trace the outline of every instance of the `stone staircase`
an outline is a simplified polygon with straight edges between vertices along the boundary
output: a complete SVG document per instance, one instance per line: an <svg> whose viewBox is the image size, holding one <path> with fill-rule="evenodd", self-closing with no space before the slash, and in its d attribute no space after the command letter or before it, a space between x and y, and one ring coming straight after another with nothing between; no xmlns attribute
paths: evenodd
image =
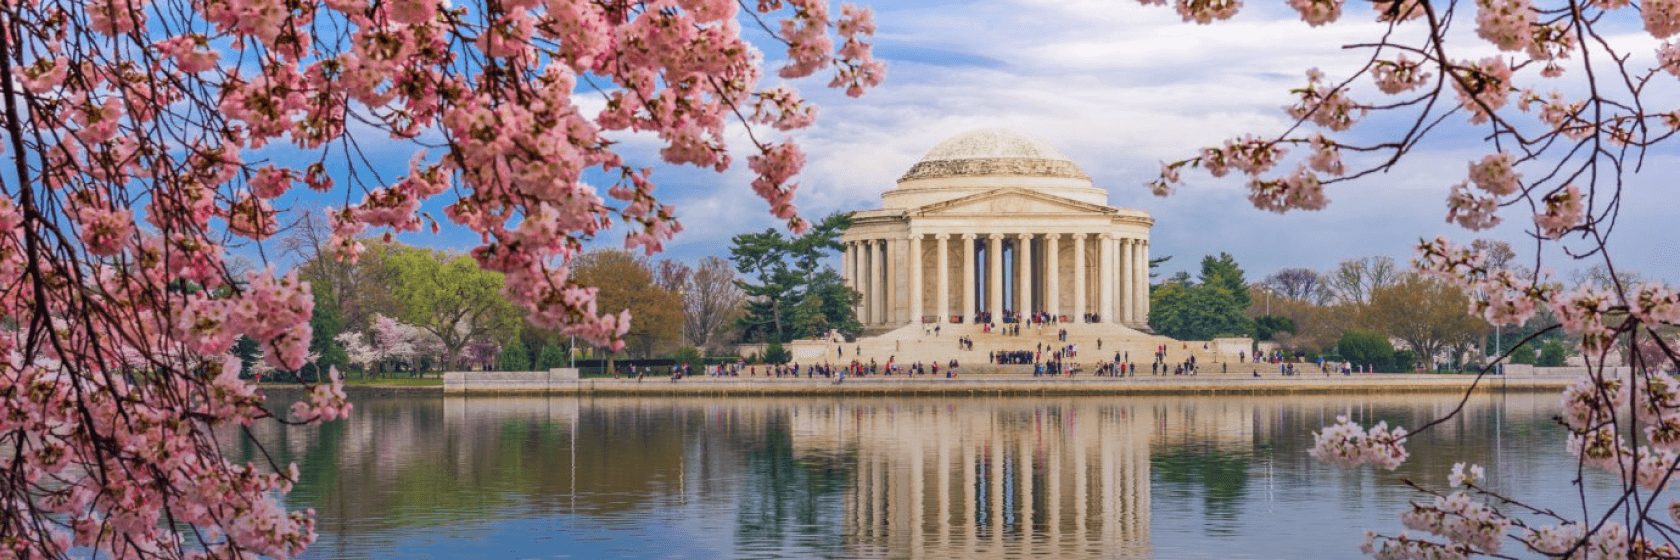
<svg viewBox="0 0 1680 560"><path fill-rule="evenodd" d="M1058 348L1075 344L1079 354L1067 360L1088 374L1098 362L1114 361L1116 355L1135 364L1147 375L1157 346L1166 345L1168 368L1194 355L1203 373L1219 373L1227 363L1230 372L1237 373L1240 361L1235 353L1220 354L1213 345L1202 341L1180 341L1114 324L1062 323L1023 326L1019 335L983 332L980 325L942 324L937 335L932 332L932 325L909 325L862 337L852 343L803 341L790 345L795 361L804 364L814 363L847 364L855 360L885 364L891 361L902 365L940 363L942 371L948 362L956 359L962 366L959 372L967 374L996 373L1031 374L1032 365L997 366L990 363L989 357L994 352L1030 350L1048 355ZM960 349L959 340L965 336L973 341L973 349ZM1058 341L1057 330L1068 329L1067 341Z"/></svg>

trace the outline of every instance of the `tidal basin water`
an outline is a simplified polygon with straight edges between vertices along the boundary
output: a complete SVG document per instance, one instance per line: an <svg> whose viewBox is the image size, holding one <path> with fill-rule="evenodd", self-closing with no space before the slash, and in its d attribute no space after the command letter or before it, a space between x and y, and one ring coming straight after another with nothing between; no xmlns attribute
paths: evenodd
<svg viewBox="0 0 1680 560"><path fill-rule="evenodd" d="M1310 460L1311 432L1343 415L1413 428L1452 409L1461 396L1443 394L1178 397L814 398L358 397L352 419L319 427L256 429L255 438L281 462L297 461L303 475L288 504L317 510L320 538L306 558L1139 558L1361 558L1357 547L1366 528L1398 532L1397 512L1419 494L1401 481L1442 488L1454 461L1484 464L1494 487L1543 505L1580 512L1575 461L1564 451L1555 392L1474 395L1462 415L1412 439L1410 460L1396 472L1340 469ZM1614 481L1589 472L1581 482L1589 497L1609 495ZM237 452L250 457L257 447L246 441Z"/></svg>

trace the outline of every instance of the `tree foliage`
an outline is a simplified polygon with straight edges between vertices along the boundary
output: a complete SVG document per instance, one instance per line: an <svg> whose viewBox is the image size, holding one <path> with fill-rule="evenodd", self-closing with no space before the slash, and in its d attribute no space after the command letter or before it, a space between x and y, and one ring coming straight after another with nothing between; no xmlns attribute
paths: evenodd
<svg viewBox="0 0 1680 560"><path fill-rule="evenodd" d="M597 297L598 305L607 310L626 310L637 319L624 335L626 352L635 357L647 358L662 354L675 348L680 341L683 313L681 294L661 286L656 281L655 269L649 262L623 250L597 250L582 255L576 261L575 277L579 281L599 286Z"/></svg>
<svg viewBox="0 0 1680 560"><path fill-rule="evenodd" d="M777 341L772 341L767 346L761 358L764 363L777 365L789 363L792 359L791 352L785 348L781 342Z"/></svg>
<svg viewBox="0 0 1680 560"><path fill-rule="evenodd" d="M830 329L853 333L862 328L855 316L856 292L846 287L840 274L821 263L822 259L841 250L840 235L851 223L849 214L837 213L828 217L806 234L790 238L773 228L760 233L736 235L732 240L731 257L739 271L753 280L737 280L747 299L744 315L738 321L743 340L784 342L821 335Z"/></svg>
<svg viewBox="0 0 1680 560"><path fill-rule="evenodd" d="M1462 289L1443 282L1413 274L1392 285L1380 287L1373 292L1363 322L1370 328L1403 341L1427 364L1443 356L1449 349L1479 340L1490 330L1487 322L1471 314L1469 297Z"/></svg>
<svg viewBox="0 0 1680 560"><path fill-rule="evenodd" d="M1211 255L1204 257L1201 263L1201 271L1198 278L1200 286L1220 291L1232 297L1239 306L1238 310L1247 309L1252 302L1249 287L1246 281L1244 272L1229 253L1222 252L1216 257Z"/></svg>
<svg viewBox="0 0 1680 560"><path fill-rule="evenodd" d="M468 256L399 245L385 259L394 272L395 283L388 288L398 303L402 321L425 330L435 337L442 348L439 359L443 368L448 369L462 357L462 353L471 343L506 339L514 333L519 323L519 311L500 294L505 279L502 274L482 269Z"/></svg>
<svg viewBox="0 0 1680 560"><path fill-rule="evenodd" d="M1568 355L1568 350L1562 341L1558 340L1549 340L1541 345L1539 353L1534 362L1536 366L1545 367L1557 367L1565 365L1566 358Z"/></svg>
<svg viewBox="0 0 1680 560"><path fill-rule="evenodd" d="M1246 336L1253 332L1253 322L1243 314L1246 306L1223 286L1169 282L1157 287L1151 295L1149 325L1158 333L1180 340L1207 340L1221 336Z"/></svg>
<svg viewBox="0 0 1680 560"><path fill-rule="evenodd" d="M536 358L535 365L536 371L547 371L553 369L566 367L570 364L565 350L558 345L554 344L549 344L542 347Z"/></svg>
<svg viewBox="0 0 1680 560"><path fill-rule="evenodd" d="M1272 341L1277 334L1295 334L1298 328L1294 320L1285 316L1261 316L1253 319L1255 327L1254 339L1262 341Z"/></svg>
<svg viewBox="0 0 1680 560"><path fill-rule="evenodd" d="M1385 335L1369 331L1353 330L1345 333L1337 344L1337 353L1344 359L1358 366L1369 366L1379 368L1385 368L1391 364L1395 350Z"/></svg>
<svg viewBox="0 0 1680 560"><path fill-rule="evenodd" d="M524 344L516 337L502 347L498 357L498 369L502 371L533 371L533 361Z"/></svg>

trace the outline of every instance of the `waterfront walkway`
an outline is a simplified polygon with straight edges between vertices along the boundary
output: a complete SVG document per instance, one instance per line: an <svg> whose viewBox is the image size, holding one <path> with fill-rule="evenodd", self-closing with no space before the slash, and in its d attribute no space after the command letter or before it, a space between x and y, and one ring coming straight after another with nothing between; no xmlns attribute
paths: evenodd
<svg viewBox="0 0 1680 560"><path fill-rule="evenodd" d="M569 393L599 395L922 395L1223 394L1461 392L1472 387L1474 375L1382 374L1278 376L1275 372L1256 378L1248 370L1240 374L1205 374L1194 376L1093 377L1088 375L1044 377L999 374L964 376L953 378L925 376L882 376L846 379L840 382L830 378L691 377L673 381L667 378L554 380L537 383L508 384L468 378L445 384L445 392L471 394L538 394ZM1478 391L1561 390L1575 379L1571 377L1536 377L1488 376L1475 386Z"/></svg>

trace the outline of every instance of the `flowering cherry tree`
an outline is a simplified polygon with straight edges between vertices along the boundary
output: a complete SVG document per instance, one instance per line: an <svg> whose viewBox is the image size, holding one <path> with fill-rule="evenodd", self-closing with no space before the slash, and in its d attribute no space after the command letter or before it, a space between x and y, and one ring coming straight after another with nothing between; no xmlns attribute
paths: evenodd
<svg viewBox="0 0 1680 560"><path fill-rule="evenodd" d="M1671 96L1680 70L1680 5L1670 0L1537 1L1533 0L1375 0L1370 11L1344 11L1344 0L1288 0L1309 26L1333 25L1346 19L1374 20L1386 28L1371 41L1347 46L1363 61L1350 74L1336 77L1311 69L1286 110L1296 123L1286 131L1233 138L1187 159L1165 163L1151 189L1167 196L1192 168L1220 177L1235 172L1246 176L1250 202L1273 212L1325 208L1328 187L1392 169L1422 142L1445 131L1465 131L1485 139L1485 153L1466 161L1462 178L1445 183L1446 220L1475 232L1517 219L1537 243L1531 268L1496 266L1487 253L1440 238L1419 242L1416 265L1424 273L1468 289L1474 310L1496 325L1517 325L1548 310L1559 328L1578 339L1590 372L1563 394L1566 447L1585 468L1607 471L1625 482L1619 499L1589 512L1584 505L1575 516L1529 506L1478 486L1482 469L1459 464L1448 478L1453 490L1402 514L1403 525L1424 535L1370 535L1365 550L1380 558L1462 558L1475 555L1510 556L1512 547L1556 558L1671 558L1680 553L1675 542L1680 505L1668 488L1680 446L1680 386L1670 374L1678 363L1672 343L1658 332L1680 323L1680 295L1657 282L1632 283L1619 280L1567 290L1547 272L1541 247L1558 246L1568 257L1616 271L1608 246L1625 190L1651 181L1639 174L1654 149L1671 139L1680 125L1680 107ZM1313 456L1332 463L1396 468L1405 458L1406 430L1380 424L1369 429L1342 419L1319 434ZM1175 0L1174 6L1187 22L1208 23L1236 15L1240 0ZM1377 132L1375 142L1354 135L1360 121L1374 114L1409 125ZM1634 374L1616 377L1603 368L1613 355L1626 355ZM1641 27L1644 37L1630 37L1624 32Z"/></svg>
<svg viewBox="0 0 1680 560"><path fill-rule="evenodd" d="M342 195L346 204L331 211L335 253L354 260L361 235L436 229L443 218L480 235L472 255L481 266L507 275L506 296L539 324L606 346L619 346L630 317L596 310L593 289L569 280L567 264L585 239L622 224L627 246L656 252L681 226L655 197L651 161L634 161L620 151L614 133L657 139L662 161L723 170L733 164L726 133L733 122L746 127L754 190L795 230L806 226L791 203L803 154L793 142L764 136L810 125L815 110L785 83L760 84L765 56L742 38L742 25L763 27L777 43L777 76L790 79L826 72L832 85L856 96L883 78L866 41L874 30L870 11L819 0L506 0L478 3L431 0L37 0L0 7L0 168L0 497L0 558L114 557L295 557L315 538L311 511L286 511L277 500L298 477L295 465L233 463L223 457L213 428L262 421L317 422L350 412L335 374L289 411L269 411L228 350L240 335L256 341L268 366L296 370L309 358L311 286L271 268L234 276L224 262L230 248L262 252L299 187ZM406 172L389 178L368 161L394 149L413 154ZM422 205L447 193L442 217L422 212ZM582 180L586 171L603 176L604 194Z"/></svg>
<svg viewBox="0 0 1680 560"><path fill-rule="evenodd" d="M380 364L392 360L402 361L414 366L420 359L430 356L435 358L442 350L442 344L435 335L417 326L407 324L387 316L375 314L371 331L365 336L357 332L345 332L334 338L344 346L351 363L361 365L368 370Z"/></svg>

